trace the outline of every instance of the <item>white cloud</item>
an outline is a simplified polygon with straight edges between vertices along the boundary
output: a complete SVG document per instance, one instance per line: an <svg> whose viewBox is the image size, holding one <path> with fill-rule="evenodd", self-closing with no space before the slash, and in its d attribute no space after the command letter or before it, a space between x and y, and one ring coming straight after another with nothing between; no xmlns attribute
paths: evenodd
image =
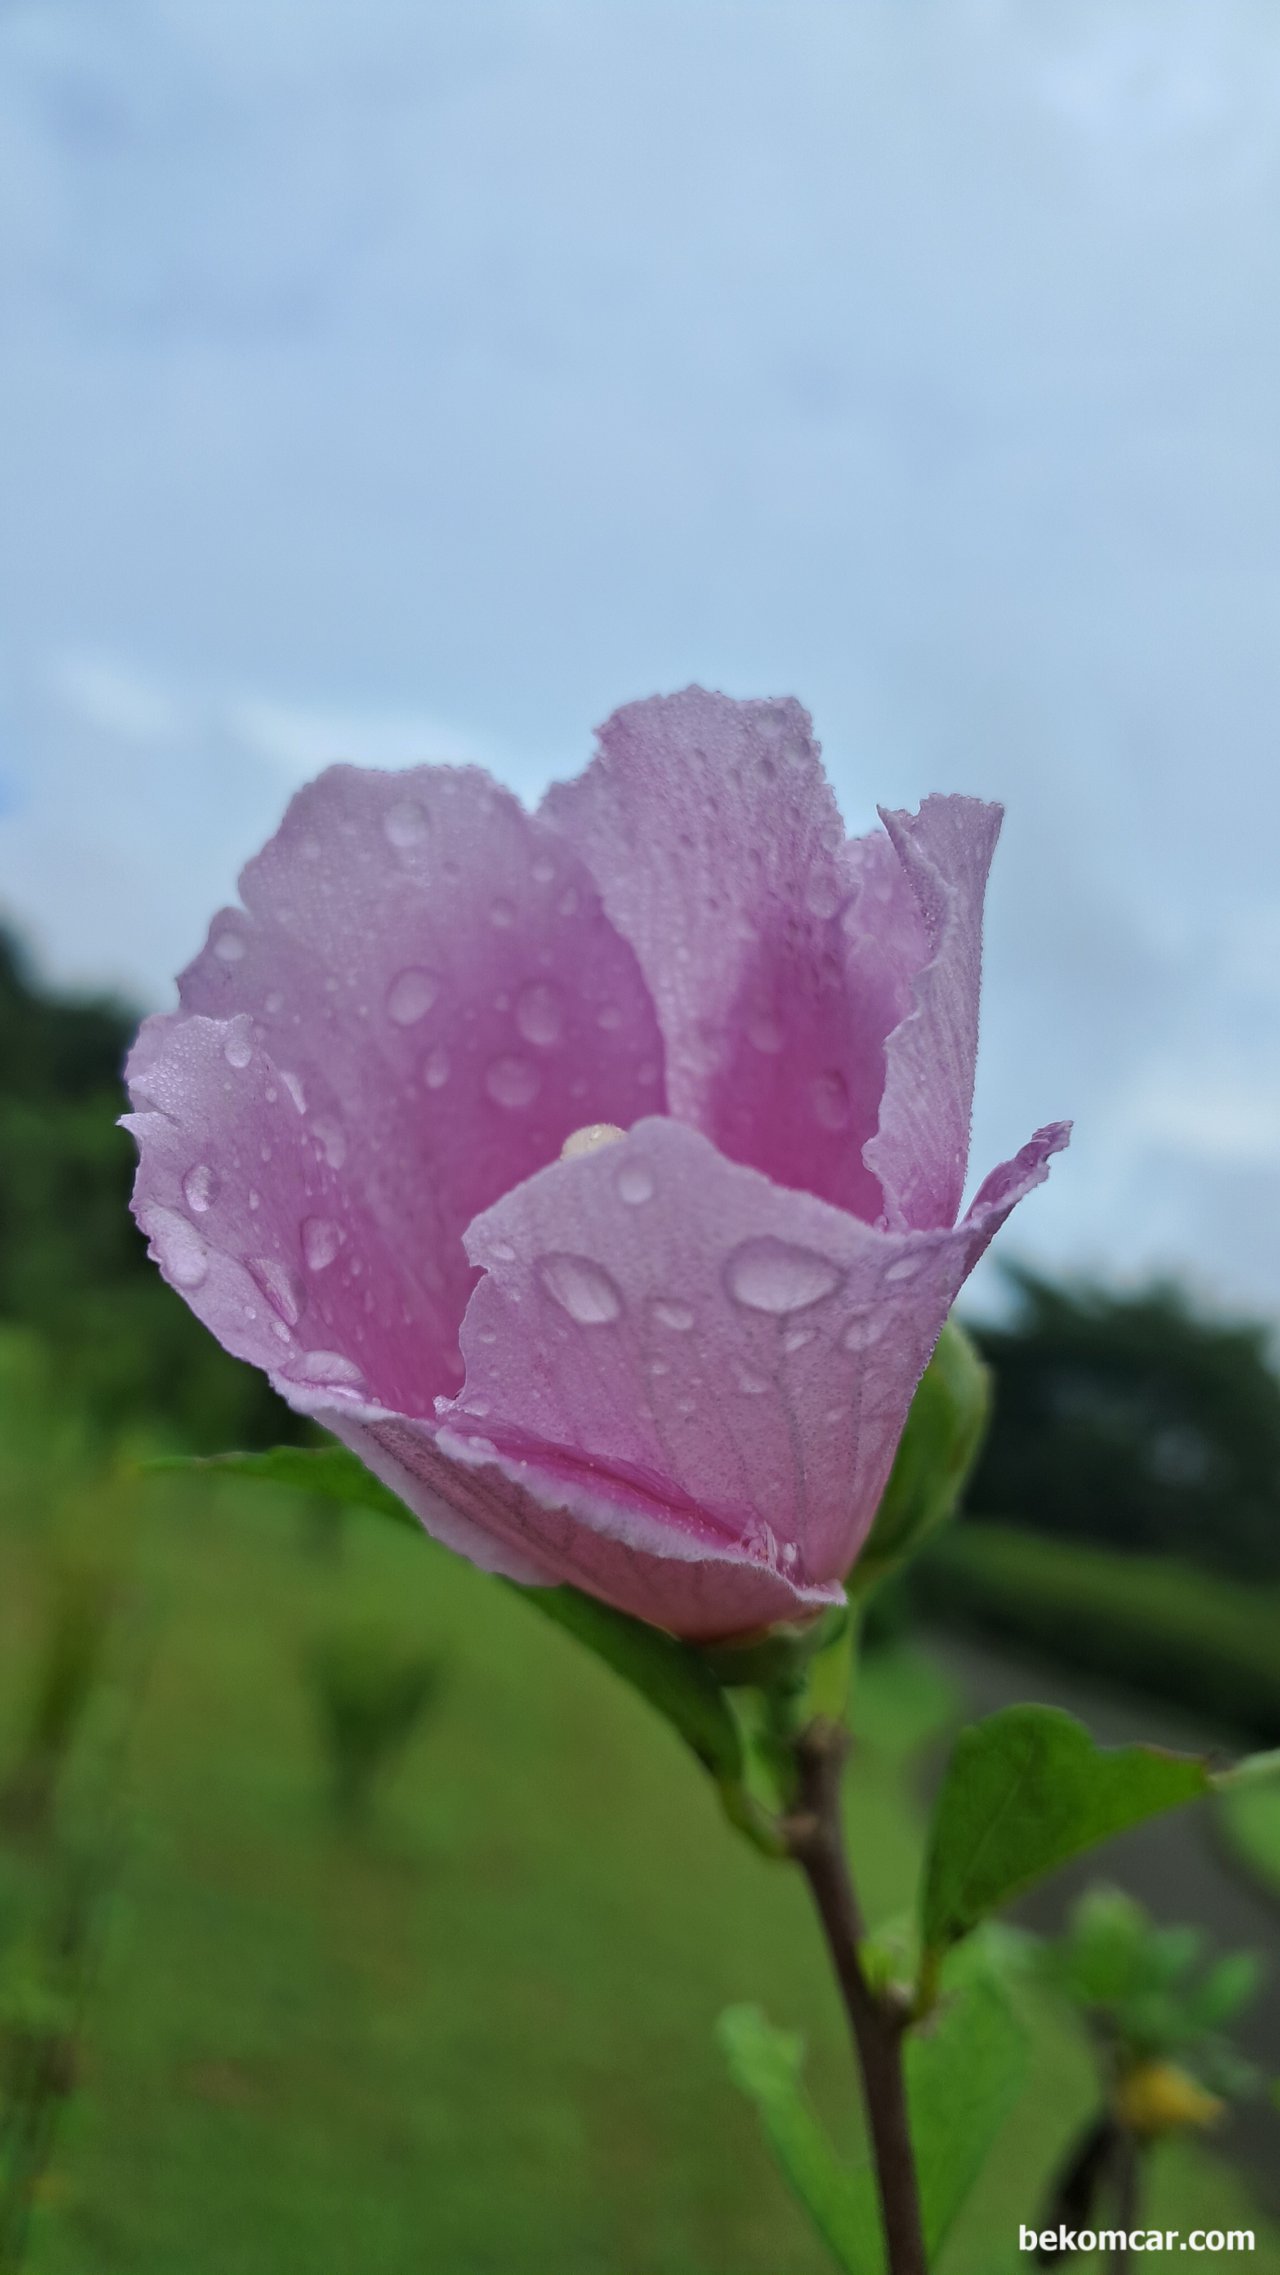
<svg viewBox="0 0 1280 2275"><path fill-rule="evenodd" d="M230 702L224 713L227 731L242 747L268 762L290 783L301 783L327 765L339 761L392 770L422 763L493 765L492 757L475 739L421 715L380 711L330 710L251 695Z"/></svg>
<svg viewBox="0 0 1280 2275"><path fill-rule="evenodd" d="M192 733L193 716L167 685L133 665L109 654L73 653L56 658L48 671L48 681L56 700L81 721L108 737L135 744L179 743Z"/></svg>

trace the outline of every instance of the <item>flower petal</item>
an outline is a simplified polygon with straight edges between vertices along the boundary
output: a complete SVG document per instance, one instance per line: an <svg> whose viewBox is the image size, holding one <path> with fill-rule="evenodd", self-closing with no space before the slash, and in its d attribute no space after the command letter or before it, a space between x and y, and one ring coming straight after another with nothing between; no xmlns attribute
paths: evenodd
<svg viewBox="0 0 1280 2275"><path fill-rule="evenodd" d="M984 890L1003 810L969 797L927 797L917 815L881 810L882 819L916 899L930 950L914 981L912 1007L887 1039L884 1089L876 1135L863 1147L863 1159L883 1188L887 1221L894 1229L946 1227L955 1223L966 1177L977 1044Z"/></svg>
<svg viewBox="0 0 1280 2275"><path fill-rule="evenodd" d="M454 1498L440 1454L472 1472L468 1518L545 1570L684 1635L712 1636L787 1614L780 1605L831 1601L873 1518L916 1383L960 1284L1015 1201L1042 1178L1066 1128L1044 1130L989 1182L958 1229L903 1235L884 1233L724 1159L698 1132L655 1118L601 1151L554 1165L502 1199L469 1229L468 1252L485 1270L464 1320L465 1391L442 1415L437 1451L423 1461L432 1496Z"/></svg>
<svg viewBox="0 0 1280 2275"><path fill-rule="evenodd" d="M585 856L618 929L634 944L657 1006L666 1043L669 1110L710 1137L730 1157L872 1220L882 1212L880 1187L862 1160L862 1146L876 1130L884 1072L884 1038L910 1003L901 986L849 985L849 945L841 919L868 879L846 856L839 815L805 711L795 702L739 702L692 687L682 694L635 703L615 713L599 732L600 751L581 778L549 790L541 814ZM903 986L928 950L911 906L906 925L915 956Z"/></svg>
<svg viewBox="0 0 1280 2275"><path fill-rule="evenodd" d="M376 1227L381 1253L401 1259L392 1276L429 1289L431 1303L414 1311L416 1411L430 1413L432 1396L457 1389L456 1333L472 1281L460 1235L476 1212L557 1156L567 1134L590 1121L627 1123L663 1104L662 1047L653 1006L633 952L614 929L578 855L479 770L424 767L397 774L334 767L295 797L278 834L241 875L244 910L224 910L179 985L184 1009L222 1020L249 1013L252 1039L297 1105L307 1143L327 1161L353 1210ZM200 1129L186 1128L189 1147L235 1156L241 1103L231 1087L218 1125L214 1092L203 1098ZM288 1205L285 1173L254 1181ZM393 1401L402 1404L406 1367L400 1364Z"/></svg>

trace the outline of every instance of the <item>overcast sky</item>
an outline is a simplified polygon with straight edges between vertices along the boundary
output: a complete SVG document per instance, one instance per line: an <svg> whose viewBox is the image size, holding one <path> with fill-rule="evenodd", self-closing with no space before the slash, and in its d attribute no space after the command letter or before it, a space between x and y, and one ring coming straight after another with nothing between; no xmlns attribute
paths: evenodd
<svg viewBox="0 0 1280 2275"><path fill-rule="evenodd" d="M991 897L974 1173L1065 1112L1078 1136L1016 1228L1024 1255L1131 1275L1159 1262L1280 1316L1280 21L1273 0L839 0L578 0L462 0L0 0L0 900L51 975L160 1002L294 786L336 755L382 764L475 756L528 795L587 760L593 726L622 700L696 680L740 695L796 692L811 708L850 824L939 788L1000 797L1009 809Z"/></svg>

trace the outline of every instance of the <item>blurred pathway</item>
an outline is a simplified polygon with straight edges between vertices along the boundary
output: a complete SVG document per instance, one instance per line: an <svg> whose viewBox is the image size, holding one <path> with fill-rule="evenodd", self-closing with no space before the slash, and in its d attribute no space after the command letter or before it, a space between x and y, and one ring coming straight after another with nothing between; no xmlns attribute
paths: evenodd
<svg viewBox="0 0 1280 2275"><path fill-rule="evenodd" d="M1016 1907L1015 1916L1034 1930L1057 1933L1074 1898L1091 1882L1106 1878L1125 1888L1165 1924L1198 1923L1223 1947L1248 1948L1263 1956L1268 1973L1237 2034L1242 2045L1270 2079L1280 2073L1280 1901L1273 1902L1232 1861L1216 1835L1214 1810L1206 1806L1177 1811L1131 1831L1059 1872ZM1158 1703L989 1645L934 1632L930 1649L964 1697L973 1717L1029 1699L1062 1707L1079 1717L1106 1744L1144 1740L1187 1751L1217 1751L1229 1758L1241 1751L1239 1741ZM1269 2211L1280 2214L1280 2117L1264 2100L1241 2104L1213 2138L1215 2145L1246 2167L1261 2201Z"/></svg>

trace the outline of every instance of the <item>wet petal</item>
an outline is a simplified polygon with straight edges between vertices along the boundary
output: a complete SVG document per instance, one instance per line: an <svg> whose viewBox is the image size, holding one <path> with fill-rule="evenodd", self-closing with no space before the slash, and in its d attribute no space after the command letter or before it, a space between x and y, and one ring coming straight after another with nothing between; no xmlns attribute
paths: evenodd
<svg viewBox="0 0 1280 2275"><path fill-rule="evenodd" d="M244 909L222 911L180 985L184 1008L220 1019L247 1013L254 1050L264 1050L316 1148L407 1273L433 1282L428 1346L414 1355L430 1393L455 1390L456 1331L471 1283L460 1234L477 1211L557 1155L569 1133L589 1121L629 1122L663 1104L661 1044L654 1011L633 952L612 927L579 857L479 771L424 767L396 775L336 766L294 798L279 833L241 876ZM237 1105L229 1099L222 1143L233 1144Z"/></svg>

